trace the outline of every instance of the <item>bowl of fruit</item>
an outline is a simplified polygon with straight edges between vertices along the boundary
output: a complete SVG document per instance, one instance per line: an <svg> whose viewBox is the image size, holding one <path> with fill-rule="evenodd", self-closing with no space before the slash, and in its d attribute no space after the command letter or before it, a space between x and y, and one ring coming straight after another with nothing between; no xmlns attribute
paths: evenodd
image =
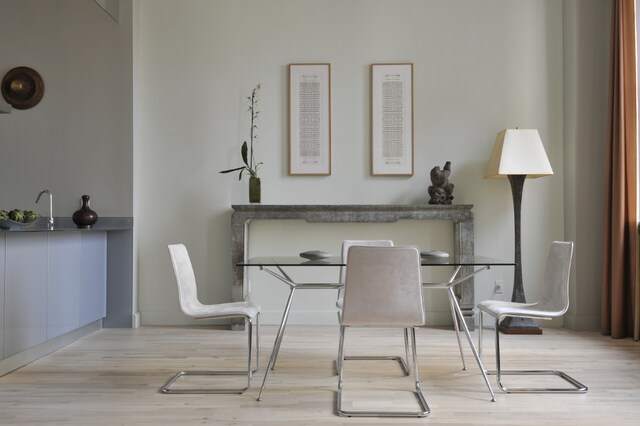
<svg viewBox="0 0 640 426"><path fill-rule="evenodd" d="M4 210L0 210L0 228L5 229L12 229L21 228L32 224L37 220L37 215L34 211L27 210L14 209L9 211Z"/></svg>

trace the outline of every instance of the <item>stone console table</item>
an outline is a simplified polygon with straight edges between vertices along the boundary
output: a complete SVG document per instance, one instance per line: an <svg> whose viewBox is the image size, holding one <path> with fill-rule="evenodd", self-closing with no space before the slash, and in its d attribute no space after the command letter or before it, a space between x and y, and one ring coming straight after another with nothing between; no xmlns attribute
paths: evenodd
<svg viewBox="0 0 640 426"><path fill-rule="evenodd" d="M453 222L454 254L474 255L474 225L472 209L473 205L273 205L251 204L249 205L232 205L232 260L234 267L234 280L232 286L232 301L244 301L249 297L244 268L235 265L247 259L248 255L247 251L249 239L249 225L252 220L274 220L295 219L304 220L309 223L393 223L401 219L416 220L447 220ZM473 330L474 286L473 277L460 286L457 295L460 299L460 304L468 326ZM240 322L233 322L233 329L242 329L244 325Z"/></svg>

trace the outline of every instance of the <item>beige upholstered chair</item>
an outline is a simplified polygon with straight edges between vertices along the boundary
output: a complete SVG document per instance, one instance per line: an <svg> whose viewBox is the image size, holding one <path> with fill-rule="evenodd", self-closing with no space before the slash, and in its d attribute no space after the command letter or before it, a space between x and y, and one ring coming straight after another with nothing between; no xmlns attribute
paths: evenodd
<svg viewBox="0 0 640 426"><path fill-rule="evenodd" d="M385 247L352 246L348 252L349 260L347 265L342 310L340 321L340 334L338 358L339 374L337 406L337 414L344 416L426 417L430 411L421 390L418 373L415 334L415 327L423 325L425 321L419 249L415 246ZM346 329L354 327L396 327L410 330L411 338L415 393L421 407L421 411L349 411L343 409L344 362L346 358L344 347ZM389 357L375 357L358 357L358 359L389 359ZM402 362L401 357L391 357Z"/></svg>
<svg viewBox="0 0 640 426"><path fill-rule="evenodd" d="M479 347L480 356L482 352L483 320L483 314L491 315L495 320L495 336L496 370L487 373L496 375L498 385L504 392L515 393L557 392L570 393L584 393L588 390L586 386L561 371L551 370L505 370L501 369L499 326L500 321L505 317L514 317L540 319L548 319L561 316L566 312L569 306L569 282L570 268L573 250L573 242L566 242L554 241L551 246L546 265L541 299L534 303L523 303L489 300L478 304L480 314ZM508 388L502 385L502 375L555 375L561 377L573 386L569 388L542 388L538 387L526 388Z"/></svg>
<svg viewBox="0 0 640 426"><path fill-rule="evenodd" d="M389 247L394 245L393 241L389 240L344 240L342 244L341 256L344 264L348 259L348 250L353 246L372 246ZM342 307L343 293L343 289L341 288L338 293L338 297L336 305L340 310ZM342 266L340 269L340 283L344 284L346 275L346 267Z"/></svg>
<svg viewBox="0 0 640 426"><path fill-rule="evenodd" d="M259 367L260 350L259 339L259 320L260 306L256 304L247 302L225 303L210 305L204 305L198 300L195 276L186 247L182 244L168 245L168 247L178 287L180 307L184 314L195 319L211 319L243 317L247 320L248 334L248 365L246 371L180 371L170 378L160 390L165 393L242 393L249 388L253 374ZM192 376L199 375L246 375L247 382L245 387L236 389L188 389L171 387L180 377L188 375ZM256 327L256 369L253 369L253 362L252 337L254 323Z"/></svg>
<svg viewBox="0 0 640 426"><path fill-rule="evenodd" d="M394 244L392 240L344 240L342 244L341 256L344 264L346 264L348 260L348 251L353 246L367 246L388 247L392 247ZM409 362L409 354L408 331L406 328L404 331L405 351L406 361L402 361L405 369L408 373L410 371ZM338 297L336 302L336 306L338 309L338 321L340 321L341 312L343 300L343 293L344 289L343 287L338 290ZM346 274L346 266L342 266L340 269L340 283L344 285ZM349 360L358 359L358 357L345 357ZM337 370L339 367L338 363L336 363Z"/></svg>

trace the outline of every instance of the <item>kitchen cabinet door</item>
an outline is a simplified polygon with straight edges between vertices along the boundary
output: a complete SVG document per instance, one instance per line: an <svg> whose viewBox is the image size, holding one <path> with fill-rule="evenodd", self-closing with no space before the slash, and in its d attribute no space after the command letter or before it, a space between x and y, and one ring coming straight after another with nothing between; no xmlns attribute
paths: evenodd
<svg viewBox="0 0 640 426"><path fill-rule="evenodd" d="M47 310L46 297L47 269L47 233L6 233L5 294L5 319L4 354L5 358L41 343L46 340L46 314Z"/></svg>
<svg viewBox="0 0 640 426"><path fill-rule="evenodd" d="M79 290L80 298L79 325L81 326L102 318L106 317L106 258L107 240L106 232L82 232L80 260L80 285Z"/></svg>
<svg viewBox="0 0 640 426"><path fill-rule="evenodd" d="M50 233L48 243L48 261L47 306L47 339L51 339L77 328L79 324L79 313L80 299L79 295L80 275L80 266L81 234L77 232L63 232L59 233Z"/></svg>

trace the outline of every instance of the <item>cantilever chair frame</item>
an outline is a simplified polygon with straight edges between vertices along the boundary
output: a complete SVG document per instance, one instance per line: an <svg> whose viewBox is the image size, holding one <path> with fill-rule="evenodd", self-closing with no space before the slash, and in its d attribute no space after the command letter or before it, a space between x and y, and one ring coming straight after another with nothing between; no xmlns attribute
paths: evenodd
<svg viewBox="0 0 640 426"><path fill-rule="evenodd" d="M405 332L405 349L408 343L410 334L410 340L412 356L412 367L414 374L415 395L420 406L420 411L385 411L347 410L343 409L344 365L344 360L395 360L399 362L405 375L409 375L409 369L402 357L392 356L388 357L364 356L357 356L345 357L344 343L346 328L354 326L359 327L375 326L379 322L368 319L358 325L361 320L356 320L356 326L341 318L337 366L338 366L338 387L336 409L338 415L349 417L427 417L430 413L430 409L422 392L419 375L416 346L415 328L418 324L412 325L406 324L403 328ZM417 276L422 316L422 320L424 324L424 304L422 294L420 255L416 246L409 246L378 247L373 246L353 246L349 251L358 250L379 250L383 251L412 249L416 251L417 257ZM347 278L345 282L345 291L348 292L349 274L351 267L347 263ZM382 323L377 326L386 327ZM345 302L343 309L348 306ZM357 318L361 314L356 314Z"/></svg>
<svg viewBox="0 0 640 426"><path fill-rule="evenodd" d="M542 320L550 320L552 317L547 317L530 315L526 316L522 315L503 315L495 317L495 334L496 370L485 370L486 375L495 375L498 386L504 393L586 393L588 390L587 386L562 371L548 369L546 370L503 370L501 366L499 327L501 321L506 317L511 317L528 318ZM556 375L572 385L572 387L566 388L515 387L507 387L502 384L502 377L508 375ZM479 320L480 324L478 337L479 341L479 349L480 356L482 356L483 324L483 311L480 310Z"/></svg>
<svg viewBox="0 0 640 426"><path fill-rule="evenodd" d="M527 318L542 320L548 320L563 315L569 307L568 291L570 268L573 251L573 242L566 242L554 241L551 248L547 262L545 273L545 280L551 280L555 278L559 281L558 288L563 289L563 295L560 299L556 296L551 299L559 303L555 310L546 309L527 310L538 308L538 303L530 304L519 303L507 304L512 310L505 309L505 312L490 312L490 306L491 302L486 302L489 306L483 306L484 301L479 304L479 318L478 349L481 358L483 342L484 318L485 313L494 317L495 335L496 370L485 371L485 374L494 375L501 390L506 393L587 393L588 387L562 371L554 370L503 370L501 365L500 348L500 321L506 317ZM552 375L557 376L569 383L571 387L556 388L538 387L507 387L502 384L503 375ZM559 272L555 274L551 260L553 259L552 254L555 248L566 256ZM545 281L545 289L550 289L551 282ZM550 273L550 277L546 275Z"/></svg>
<svg viewBox="0 0 640 426"><path fill-rule="evenodd" d="M410 375L410 370L402 357L392 356L387 357L377 356L358 356L344 357L344 343L345 333L347 326L340 325L338 363L338 374L339 378L338 391L336 406L337 414L341 416L352 417L425 417L430 414L430 409L422 392L418 371L416 345L415 327L404 328L406 335L410 335L411 348L412 354L412 368L414 373L415 395L421 407L421 411L415 412L394 412L372 411L361 411L345 410L342 406L343 396L344 360L398 360L405 375Z"/></svg>
<svg viewBox="0 0 640 426"><path fill-rule="evenodd" d="M259 326L259 313L255 316L256 336L256 369L253 368L253 351L252 347L253 323L252 318L248 316L233 315L222 317L215 317L216 319L235 318L244 317L248 325L247 329L248 339L248 363L247 370L185 370L179 371L170 378L161 388L161 392L167 394L243 394L251 385L253 374L259 369L260 361ZM210 389L206 388L170 388L181 376L215 376L217 375L230 375L247 376L246 386L239 388Z"/></svg>
<svg viewBox="0 0 640 426"><path fill-rule="evenodd" d="M256 369L253 368L253 347L252 349L254 319L252 316L235 313L227 315L213 315L194 318L197 319L216 319L239 318L245 318L247 325L248 347L247 370L183 370L176 373L161 387L160 391L165 394L241 394L247 390L251 385L253 374L259 369L260 361L259 322L260 312L258 311L255 316L256 338ZM238 388L172 388L171 386L180 378L184 376L221 376L223 375L241 375L247 377L246 387ZM178 267L174 258L174 253L170 244L169 249L177 283L179 287L181 286L179 278ZM191 316L186 311L185 315ZM185 253L188 255L185 247Z"/></svg>

